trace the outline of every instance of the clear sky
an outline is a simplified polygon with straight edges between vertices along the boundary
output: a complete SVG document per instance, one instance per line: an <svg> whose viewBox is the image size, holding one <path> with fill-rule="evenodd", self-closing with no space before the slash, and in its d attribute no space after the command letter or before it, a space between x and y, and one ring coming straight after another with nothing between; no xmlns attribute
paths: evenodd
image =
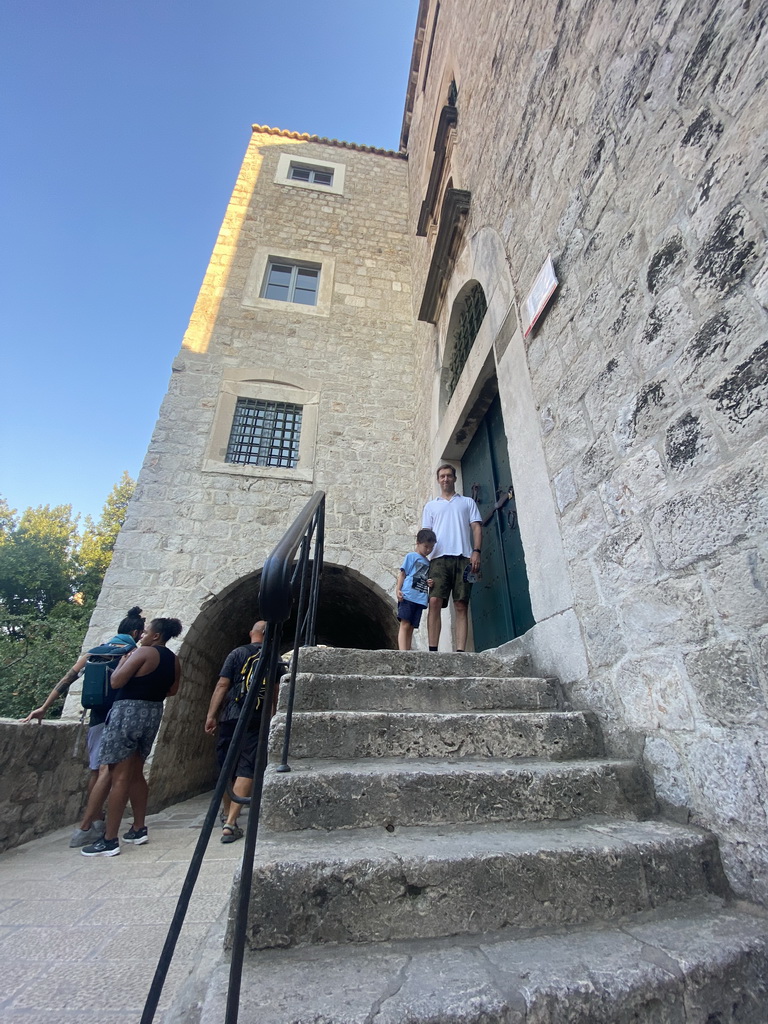
<svg viewBox="0 0 768 1024"><path fill-rule="evenodd" d="M398 146L418 0L335 0L270 4L256 0L2 0L0 7L0 427L0 492L14 508L62 503L95 517L123 469L137 477L177 353L254 123L394 149Z"/></svg>

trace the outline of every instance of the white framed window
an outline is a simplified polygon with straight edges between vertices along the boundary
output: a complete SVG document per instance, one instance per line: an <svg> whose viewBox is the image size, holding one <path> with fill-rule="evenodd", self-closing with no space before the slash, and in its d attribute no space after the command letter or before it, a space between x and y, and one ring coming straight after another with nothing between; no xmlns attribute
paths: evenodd
<svg viewBox="0 0 768 1024"><path fill-rule="evenodd" d="M276 313L311 315L325 317L330 316L335 268L335 259L327 253L299 250L282 251L259 246L254 252L243 290L242 303L248 307Z"/></svg>
<svg viewBox="0 0 768 1024"><path fill-rule="evenodd" d="M280 153L275 178L275 184L291 186L321 192L327 195L342 195L344 192L346 164L303 156L299 151Z"/></svg>
<svg viewBox="0 0 768 1024"><path fill-rule="evenodd" d="M268 262L261 293L262 298L313 306L317 305L320 273L320 266L270 258Z"/></svg>
<svg viewBox="0 0 768 1024"><path fill-rule="evenodd" d="M291 161L289 169L289 179L319 185L325 187L329 187L333 185L333 179L334 173L333 169L323 169L311 165L307 165Z"/></svg>

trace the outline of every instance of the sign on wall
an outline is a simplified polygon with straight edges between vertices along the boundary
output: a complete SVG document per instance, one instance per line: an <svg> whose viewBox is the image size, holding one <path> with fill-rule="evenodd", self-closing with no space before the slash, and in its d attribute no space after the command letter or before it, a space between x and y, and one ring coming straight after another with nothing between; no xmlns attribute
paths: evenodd
<svg viewBox="0 0 768 1024"><path fill-rule="evenodd" d="M524 303L523 310L524 338L528 335L546 307L558 284L552 259L550 254L543 265Z"/></svg>

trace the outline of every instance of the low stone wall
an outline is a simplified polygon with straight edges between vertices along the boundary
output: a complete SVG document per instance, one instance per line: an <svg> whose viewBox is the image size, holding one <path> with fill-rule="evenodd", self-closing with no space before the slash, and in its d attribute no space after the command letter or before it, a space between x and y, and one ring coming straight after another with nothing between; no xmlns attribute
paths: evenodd
<svg viewBox="0 0 768 1024"><path fill-rule="evenodd" d="M81 810L88 779L88 770L84 728L73 722L46 721L40 725L24 724L14 720L0 719L0 852L77 821Z"/></svg>

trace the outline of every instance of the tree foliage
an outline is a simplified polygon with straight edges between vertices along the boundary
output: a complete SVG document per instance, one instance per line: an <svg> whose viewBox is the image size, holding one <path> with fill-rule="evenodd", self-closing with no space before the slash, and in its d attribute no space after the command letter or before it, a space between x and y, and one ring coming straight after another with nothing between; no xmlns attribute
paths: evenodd
<svg viewBox="0 0 768 1024"><path fill-rule="evenodd" d="M81 533L71 505L29 507L20 515L0 496L0 717L24 715L41 703L52 687L77 658L91 613L99 592L136 483L125 472L107 497L97 524L87 517Z"/></svg>
<svg viewBox="0 0 768 1024"><path fill-rule="evenodd" d="M74 608L66 614L55 612L49 616L27 622L23 636L14 637L6 633L0 635L0 717L23 718L33 709L40 706L53 688L80 655L83 638L92 608ZM48 718L60 717L64 700L50 708Z"/></svg>
<svg viewBox="0 0 768 1024"><path fill-rule="evenodd" d="M76 520L72 520L72 505L30 507L17 519L14 514L6 519L7 525L0 538L0 597L5 613L14 616L45 616L58 602L70 600L75 592L74 555L78 537Z"/></svg>
<svg viewBox="0 0 768 1024"><path fill-rule="evenodd" d="M80 573L78 582L80 591L86 600L95 601L101 588L104 576L111 560L117 537L127 514L127 507L136 485L128 473L124 472L119 482L115 485L105 501L98 523L94 525L90 517L86 517L85 525L77 551Z"/></svg>

